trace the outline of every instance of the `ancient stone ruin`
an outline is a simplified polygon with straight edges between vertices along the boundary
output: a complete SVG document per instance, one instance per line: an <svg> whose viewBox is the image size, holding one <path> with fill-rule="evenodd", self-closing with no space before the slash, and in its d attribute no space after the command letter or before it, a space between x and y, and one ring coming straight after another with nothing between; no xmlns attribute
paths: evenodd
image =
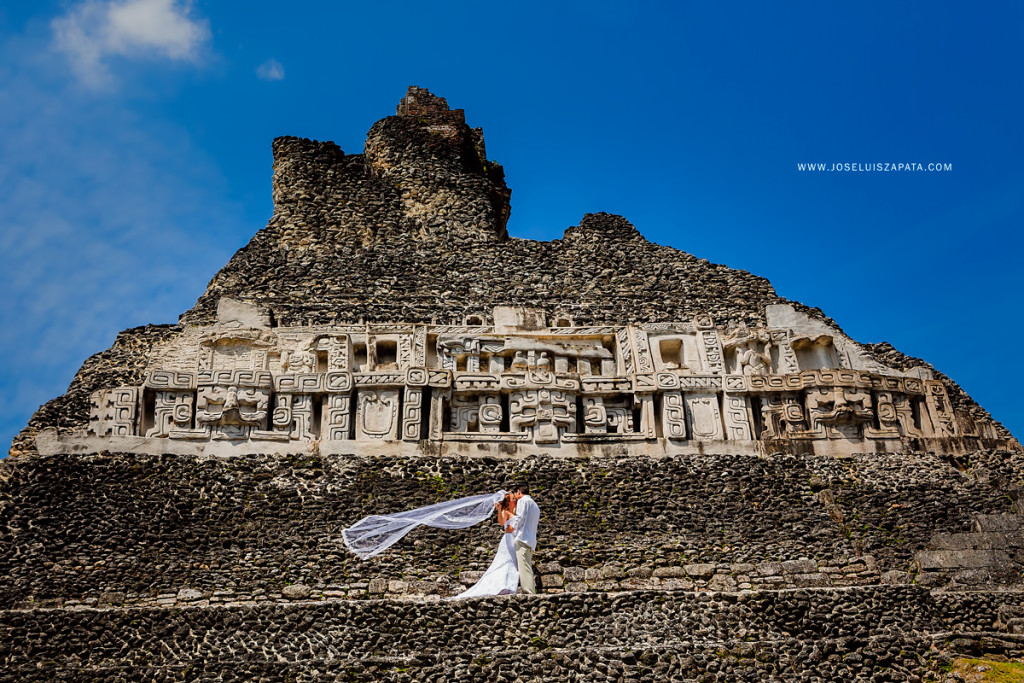
<svg viewBox="0 0 1024 683"><path fill-rule="evenodd" d="M1019 443L948 377L887 345L856 343L820 311L780 298L766 280L648 242L621 216L589 214L552 243L517 239L507 234L511 195L500 166L486 158L483 133L443 99L412 86L393 115L371 127L363 154L345 154L335 144L288 137L274 140L274 213L268 225L221 270L178 324L131 329L83 365L66 394L39 408L0 467L0 658L4 680L84 678L414 680L710 680L905 679L938 675L956 654L1020 655L1024 650L1022 451ZM441 602L475 580L489 562L499 531L490 523L465 531L419 530L386 554L364 563L345 551L339 530L366 514L401 510L463 495L493 491L525 476L543 512L538 564L542 595ZM502 625L512 616L524 626L512 635Z"/></svg>

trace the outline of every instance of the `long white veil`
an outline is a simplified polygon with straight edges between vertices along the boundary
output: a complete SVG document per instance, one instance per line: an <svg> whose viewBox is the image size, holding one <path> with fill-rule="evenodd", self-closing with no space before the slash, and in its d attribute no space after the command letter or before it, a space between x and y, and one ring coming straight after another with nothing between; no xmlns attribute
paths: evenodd
<svg viewBox="0 0 1024 683"><path fill-rule="evenodd" d="M342 531L343 540L348 549L364 560L379 554L398 541L417 526L422 525L451 529L467 528L485 520L495 511L494 504L504 498L506 492L502 490L495 493L472 496L439 503L416 509L390 514L367 516Z"/></svg>

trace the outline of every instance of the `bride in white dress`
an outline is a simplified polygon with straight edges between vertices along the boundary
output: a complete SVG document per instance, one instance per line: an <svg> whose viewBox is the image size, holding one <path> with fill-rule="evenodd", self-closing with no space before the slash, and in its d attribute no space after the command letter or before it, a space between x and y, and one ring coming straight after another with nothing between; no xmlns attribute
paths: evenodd
<svg viewBox="0 0 1024 683"><path fill-rule="evenodd" d="M369 515L341 531L345 546L364 561L378 555L397 542L413 529L421 525L450 529L468 528L485 520L496 510L502 533L494 559L484 575L468 590L449 599L455 599L516 593L520 579L512 533L505 533L504 529L516 512L517 503L513 494L503 490L495 493L471 496L396 513Z"/></svg>
<svg viewBox="0 0 1024 683"><path fill-rule="evenodd" d="M493 504L497 510L498 522L502 532L495 556L490 566L475 584L464 592L448 599L461 599L475 597L513 594L517 592L520 580L512 533L504 533L509 520L515 515L516 501L512 494L506 494L502 500Z"/></svg>

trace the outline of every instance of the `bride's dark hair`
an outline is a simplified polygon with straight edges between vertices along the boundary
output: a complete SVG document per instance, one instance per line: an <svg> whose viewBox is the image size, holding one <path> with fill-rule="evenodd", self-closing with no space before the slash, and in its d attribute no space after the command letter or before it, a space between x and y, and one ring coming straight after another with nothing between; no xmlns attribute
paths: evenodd
<svg viewBox="0 0 1024 683"><path fill-rule="evenodd" d="M507 493L500 502L501 509L506 510L511 510L513 505L513 501L511 493Z"/></svg>

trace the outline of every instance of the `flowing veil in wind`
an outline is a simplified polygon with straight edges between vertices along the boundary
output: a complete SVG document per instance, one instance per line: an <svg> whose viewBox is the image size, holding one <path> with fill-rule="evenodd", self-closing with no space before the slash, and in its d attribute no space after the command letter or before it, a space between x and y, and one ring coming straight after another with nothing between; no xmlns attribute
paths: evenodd
<svg viewBox="0 0 1024 683"><path fill-rule="evenodd" d="M349 550L364 560L379 554L398 541L417 526L422 525L451 529L469 528L485 520L495 511L494 504L504 498L506 492L502 490L495 493L465 497L393 514L373 515L367 516L342 531L344 541Z"/></svg>

